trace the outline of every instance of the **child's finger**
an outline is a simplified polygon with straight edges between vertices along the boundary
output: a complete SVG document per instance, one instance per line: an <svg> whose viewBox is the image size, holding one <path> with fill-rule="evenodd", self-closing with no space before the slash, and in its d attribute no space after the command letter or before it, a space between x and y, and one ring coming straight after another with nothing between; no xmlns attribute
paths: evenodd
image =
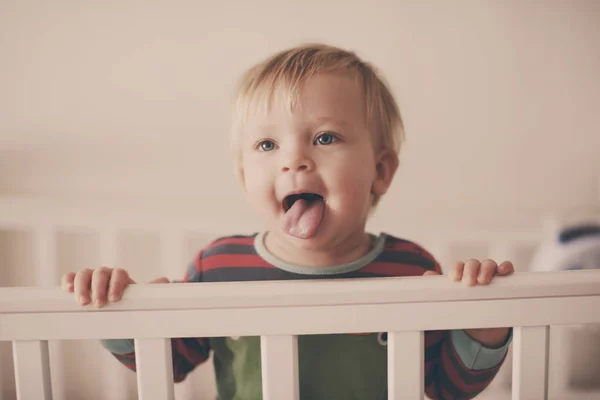
<svg viewBox="0 0 600 400"><path fill-rule="evenodd" d="M75 297L78 303L83 306L89 304L89 295L90 285L92 274L92 269L85 269L76 273L74 280L74 291Z"/></svg>
<svg viewBox="0 0 600 400"><path fill-rule="evenodd" d="M76 273L74 272L70 272L68 273L63 275L61 279L61 289L68 292L73 293L74 289L74 281Z"/></svg>
<svg viewBox="0 0 600 400"><path fill-rule="evenodd" d="M475 285L479 273L480 265L480 261L472 259L465 263L463 271L462 282L470 286Z"/></svg>
<svg viewBox="0 0 600 400"><path fill-rule="evenodd" d="M123 269L119 268L115 268L112 272L109 287L108 293L109 297L109 301L116 302L120 300L124 291L125 287L130 284L135 283L130 277L127 271Z"/></svg>
<svg viewBox="0 0 600 400"><path fill-rule="evenodd" d="M92 301L96 307L103 307L106 303L106 295L108 291L108 287L110 278L112 272L112 268L102 267L95 270L92 275L91 290L92 288Z"/></svg>
<svg viewBox="0 0 600 400"><path fill-rule="evenodd" d="M150 281L149 283L170 283L170 280L168 278L164 277L160 277ZM431 272L432 271L428 271L423 275L427 275L427 272Z"/></svg>
<svg viewBox="0 0 600 400"><path fill-rule="evenodd" d="M486 285L490 282L492 278L495 274L497 270L497 263L492 260L487 259L482 262L477 279L478 284Z"/></svg>
<svg viewBox="0 0 600 400"><path fill-rule="evenodd" d="M461 262L457 262L452 270L451 269L450 277L452 280L457 282L462 280L463 275L464 271L465 263Z"/></svg>
<svg viewBox="0 0 600 400"><path fill-rule="evenodd" d="M514 272L515 270L514 266L511 261L506 261L502 263L501 263L498 268L497 270L497 274L502 275L508 275Z"/></svg>

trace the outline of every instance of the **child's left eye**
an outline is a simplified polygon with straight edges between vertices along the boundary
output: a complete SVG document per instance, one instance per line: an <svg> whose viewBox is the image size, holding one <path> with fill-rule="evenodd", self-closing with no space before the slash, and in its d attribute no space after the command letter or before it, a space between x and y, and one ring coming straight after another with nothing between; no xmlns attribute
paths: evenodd
<svg viewBox="0 0 600 400"><path fill-rule="evenodd" d="M315 144L325 145L329 145L337 141L338 140L335 136L335 135L328 133L324 133L320 135L319 135L315 141Z"/></svg>

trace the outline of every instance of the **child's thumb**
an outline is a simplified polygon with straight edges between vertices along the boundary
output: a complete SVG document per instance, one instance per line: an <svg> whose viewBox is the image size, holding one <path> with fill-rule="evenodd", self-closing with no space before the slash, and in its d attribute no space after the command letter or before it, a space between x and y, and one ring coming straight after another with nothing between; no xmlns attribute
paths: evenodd
<svg viewBox="0 0 600 400"><path fill-rule="evenodd" d="M155 279L149 282L150 283L170 283L170 280L168 278L164 277L160 277L160 278Z"/></svg>
<svg viewBox="0 0 600 400"><path fill-rule="evenodd" d="M432 271L430 270L426 271L423 275L423 276L428 275L439 275L441 274L436 271Z"/></svg>

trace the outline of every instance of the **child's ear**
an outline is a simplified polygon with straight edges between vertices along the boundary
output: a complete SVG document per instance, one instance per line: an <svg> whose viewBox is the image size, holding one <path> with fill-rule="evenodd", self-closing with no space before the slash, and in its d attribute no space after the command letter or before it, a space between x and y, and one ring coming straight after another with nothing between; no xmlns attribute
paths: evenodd
<svg viewBox="0 0 600 400"><path fill-rule="evenodd" d="M391 184L399 164L399 160L397 155L394 151L388 150L384 150L376 157L376 176L372 186L372 190L373 194L380 196L386 193Z"/></svg>

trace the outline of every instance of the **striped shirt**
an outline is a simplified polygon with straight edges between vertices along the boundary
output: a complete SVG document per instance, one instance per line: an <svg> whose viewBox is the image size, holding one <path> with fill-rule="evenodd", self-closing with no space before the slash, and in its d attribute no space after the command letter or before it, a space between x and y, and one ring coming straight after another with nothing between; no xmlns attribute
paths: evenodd
<svg viewBox="0 0 600 400"><path fill-rule="evenodd" d="M372 248L366 255L355 261L344 265L322 268L299 266L283 262L268 252L263 242L265 234L229 236L217 239L200 251L185 273L184 282L220 282L274 280L352 278L420 276L427 271L441 272L440 265L430 253L416 243L385 234L373 238ZM387 399L387 367L386 334L381 332L366 334L307 335L298 337L298 356L300 383L301 399ZM442 331L425 331L425 393L432 399L470 399L481 393L492 381L505 359L512 335L502 347L495 349L486 348L472 339L462 330ZM219 400L247 399L261 399L260 337L244 337L240 338L172 338L174 381L181 382L197 366L205 361L213 354ZM131 370L136 370L133 340L103 340L104 346L120 361Z"/></svg>

